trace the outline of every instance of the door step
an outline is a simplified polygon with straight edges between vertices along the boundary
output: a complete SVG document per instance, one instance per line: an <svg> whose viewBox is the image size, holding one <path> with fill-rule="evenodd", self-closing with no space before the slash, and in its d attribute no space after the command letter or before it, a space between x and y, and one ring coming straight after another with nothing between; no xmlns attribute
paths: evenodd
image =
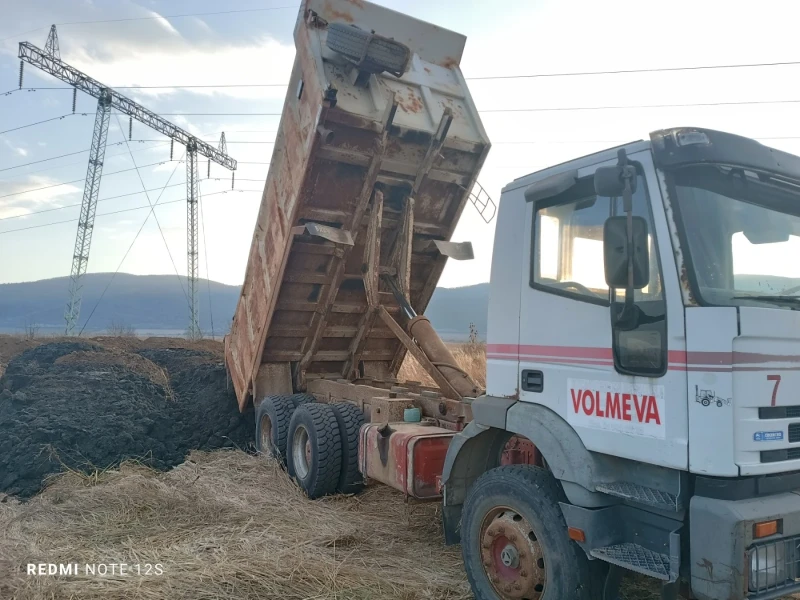
<svg viewBox="0 0 800 600"><path fill-rule="evenodd" d="M683 509L682 503L677 495L652 488L626 482L613 482L596 485L596 490L625 500L633 501L663 510L676 512Z"/></svg>
<svg viewBox="0 0 800 600"><path fill-rule="evenodd" d="M668 555L654 552L634 543L623 543L590 550L591 555L606 562L665 581L670 581L670 559Z"/></svg>

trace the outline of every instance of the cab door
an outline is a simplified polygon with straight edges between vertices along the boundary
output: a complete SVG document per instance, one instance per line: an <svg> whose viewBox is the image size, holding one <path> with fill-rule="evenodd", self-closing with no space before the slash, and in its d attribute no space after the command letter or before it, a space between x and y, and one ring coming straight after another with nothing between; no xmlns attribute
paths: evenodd
<svg viewBox="0 0 800 600"><path fill-rule="evenodd" d="M659 252L659 248L670 248L670 238L649 150L630 155L637 168L637 187L633 200L633 214L646 219L649 239L650 278L646 287L635 292L635 302L642 315L635 328L624 332L612 326L611 311L619 308L605 282L603 251L603 226L610 215L623 215L621 199L598 196L594 192L593 177L596 167L616 164L615 160L578 169L576 183L564 192L526 204L527 235L521 263L528 266L528 283L521 286L519 359L521 400L545 405L558 414L577 431L588 450L675 468L687 468L687 424L684 314L672 252ZM623 300L624 290L617 290L617 301Z"/></svg>

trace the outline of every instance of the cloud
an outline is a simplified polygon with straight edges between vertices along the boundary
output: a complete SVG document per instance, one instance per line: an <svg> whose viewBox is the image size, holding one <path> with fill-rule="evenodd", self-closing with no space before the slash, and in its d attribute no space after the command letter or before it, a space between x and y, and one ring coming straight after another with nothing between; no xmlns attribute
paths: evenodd
<svg viewBox="0 0 800 600"><path fill-rule="evenodd" d="M14 7L14 30L29 29L41 24L41 14L46 14L51 22L73 22L58 29L62 60L86 72L103 83L118 86L137 86L255 83L281 83L289 79L294 56L294 45L263 34L262 21L243 19L237 35L226 39L199 18L177 19L158 18L160 13L129 0L118 0L113 3L79 4L48 0L29 0ZM184 92L199 95L223 95L241 98L283 98L284 88L232 88L222 89L196 88ZM47 29L42 28L21 37L40 47L44 46ZM0 42L0 53L16 57L18 38ZM110 23L106 26L78 22L117 19L121 17L139 19L128 23ZM175 94L175 90L151 89L138 92L150 96ZM38 79L51 79L35 69L25 70ZM0 24L0 38L16 33ZM288 42L290 31L284 31Z"/></svg>
<svg viewBox="0 0 800 600"><path fill-rule="evenodd" d="M147 13L151 16L160 18L154 19L154 23L163 28L168 33L176 36L180 35L177 30L173 27L167 19L163 17L157 12L148 10Z"/></svg>
<svg viewBox="0 0 800 600"><path fill-rule="evenodd" d="M17 155L22 157L28 156L28 151L21 147L15 146L9 141L5 139L5 145L13 152Z"/></svg>
<svg viewBox="0 0 800 600"><path fill-rule="evenodd" d="M248 44L217 43L213 44L195 43L180 37L179 43L171 45L138 43L132 40L125 43L111 42L102 46L100 52L92 42L73 48L62 58L75 67L90 74L99 81L117 86L232 85L270 83L281 83L288 81L294 57L294 48L269 37L263 37ZM239 99L269 99L282 100L285 94L284 87L247 88L237 87L191 88L179 90L167 88L128 90L132 94L151 97L173 95L179 92L208 96L218 95L233 96Z"/></svg>
<svg viewBox="0 0 800 600"><path fill-rule="evenodd" d="M67 200L80 194L83 189L71 184L48 187L58 183L57 180L44 176L30 175L20 180L0 181L0 218L23 216L45 208L54 208L68 204Z"/></svg>

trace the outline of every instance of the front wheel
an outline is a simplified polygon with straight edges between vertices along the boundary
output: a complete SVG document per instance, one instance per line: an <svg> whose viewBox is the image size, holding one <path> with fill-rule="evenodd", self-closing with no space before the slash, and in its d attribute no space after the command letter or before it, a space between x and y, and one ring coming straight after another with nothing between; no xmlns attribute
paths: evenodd
<svg viewBox="0 0 800 600"><path fill-rule="evenodd" d="M528 465L513 465L493 469L480 477L471 488L465 502L462 520L462 553L468 577L476 600L558 600L565 599L588 600L590 579L589 563L583 551L569 539L566 524L559 505L565 498L554 477L545 469Z"/></svg>

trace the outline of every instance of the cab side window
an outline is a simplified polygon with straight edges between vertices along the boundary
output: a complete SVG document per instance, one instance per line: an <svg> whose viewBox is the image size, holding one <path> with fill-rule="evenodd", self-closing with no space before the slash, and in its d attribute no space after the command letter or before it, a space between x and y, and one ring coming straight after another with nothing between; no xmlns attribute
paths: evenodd
<svg viewBox="0 0 800 600"><path fill-rule="evenodd" d="M536 211L534 227L534 247L532 280L533 286L550 292L600 304L608 304L609 292L605 280L603 266L603 224L610 214L611 203L609 198L598 198L592 194L550 206L542 207Z"/></svg>
<svg viewBox="0 0 800 600"><path fill-rule="evenodd" d="M625 300L625 289L611 291L605 281L603 237L605 220L611 216L624 215L622 199L597 196L594 191L593 178L588 176L564 193L536 204L534 213L530 284L533 288L585 302L611 307L611 311L619 311ZM634 291L634 301L641 310L642 322L632 329L624 331L614 328L612 343L617 371L622 373L652 376L663 372L666 367L666 352L665 305L652 217L644 177L640 175L633 199L633 215L643 217L648 225L650 265L650 280L645 288Z"/></svg>

